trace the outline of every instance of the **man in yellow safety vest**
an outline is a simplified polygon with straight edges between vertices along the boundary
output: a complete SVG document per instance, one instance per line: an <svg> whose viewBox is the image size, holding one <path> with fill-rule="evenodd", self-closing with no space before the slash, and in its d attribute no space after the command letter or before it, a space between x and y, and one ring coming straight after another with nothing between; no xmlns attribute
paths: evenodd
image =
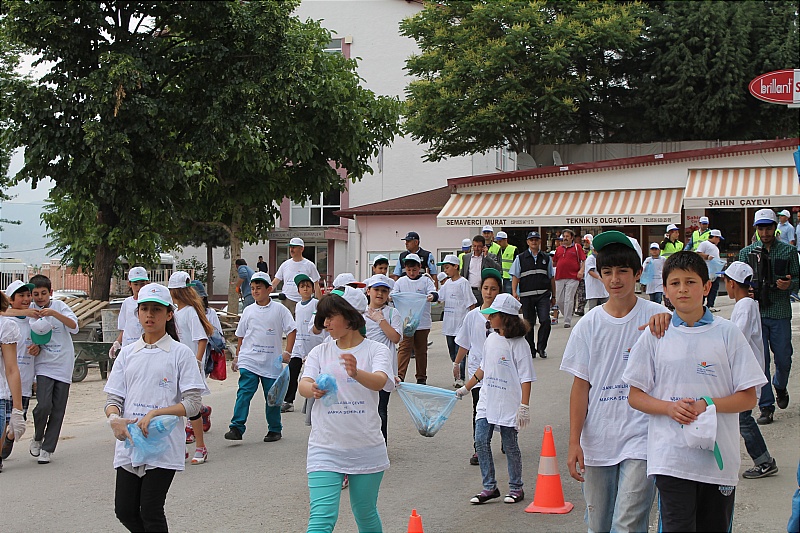
<svg viewBox="0 0 800 533"><path fill-rule="evenodd" d="M497 240L496 245L499 246L498 261L501 265L503 281L503 292L506 293L511 294L512 285L511 276L509 271L517 254L517 247L509 244L506 232L501 231L497 233L496 240Z"/></svg>
<svg viewBox="0 0 800 533"><path fill-rule="evenodd" d="M699 220L699 224L700 226L698 230L694 230L690 241L686 246L686 250L696 251L700 243L708 240L711 235L711 231L709 228L709 217L703 216Z"/></svg>
<svg viewBox="0 0 800 533"><path fill-rule="evenodd" d="M499 264L500 260L500 247L495 241L493 226L487 225L482 228L482 234L486 242L486 246L488 247L488 254L492 255L496 259Z"/></svg>

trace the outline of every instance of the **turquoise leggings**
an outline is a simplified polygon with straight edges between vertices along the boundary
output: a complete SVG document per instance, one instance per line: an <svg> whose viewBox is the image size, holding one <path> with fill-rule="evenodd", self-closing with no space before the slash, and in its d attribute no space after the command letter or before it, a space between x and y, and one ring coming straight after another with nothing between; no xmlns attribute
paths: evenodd
<svg viewBox="0 0 800 533"><path fill-rule="evenodd" d="M310 515L307 533L332 533L337 521L344 474L333 472L319 471L308 473L308 482L310 497ZM360 533L382 533L382 527L379 515L377 511L377 500L383 472L368 474L349 474L349 485L351 508Z"/></svg>

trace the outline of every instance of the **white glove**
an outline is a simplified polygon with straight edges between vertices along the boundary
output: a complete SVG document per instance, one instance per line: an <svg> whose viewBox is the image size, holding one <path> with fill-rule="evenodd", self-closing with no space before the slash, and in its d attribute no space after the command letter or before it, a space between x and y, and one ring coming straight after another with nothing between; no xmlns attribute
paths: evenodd
<svg viewBox="0 0 800 533"><path fill-rule="evenodd" d="M23 411L18 409L12 409L8 426L8 430L9 434L13 434L14 440L18 440L22 437L26 430L25 421L23 417Z"/></svg>
<svg viewBox="0 0 800 533"><path fill-rule="evenodd" d="M121 348L121 346L120 342L115 340L112 346L109 350L108 354L109 358L113 359L116 357L117 353Z"/></svg>
<svg viewBox="0 0 800 533"><path fill-rule="evenodd" d="M456 395L459 400L471 392L464 386L463 386L456 390Z"/></svg>
<svg viewBox="0 0 800 533"><path fill-rule="evenodd" d="M524 404L520 404L516 417L516 425L519 430L527 426L530 422L530 410L529 406Z"/></svg>

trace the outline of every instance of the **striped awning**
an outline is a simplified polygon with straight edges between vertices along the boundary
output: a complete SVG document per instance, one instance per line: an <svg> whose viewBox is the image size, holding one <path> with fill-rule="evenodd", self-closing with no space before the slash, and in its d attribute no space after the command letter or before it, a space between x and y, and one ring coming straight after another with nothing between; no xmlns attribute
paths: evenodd
<svg viewBox="0 0 800 533"><path fill-rule="evenodd" d="M690 170L684 200L685 208L742 208L783 207L793 205L800 205L800 183L798 179L797 170L793 167L759 167L755 168L707 169Z"/></svg>
<svg viewBox="0 0 800 533"><path fill-rule="evenodd" d="M481 226L486 225L527 227L565 225L661 225L681 222L681 207L684 189L638 189L582 192L479 193L475 194L453 194L437 217L437 225L441 227L454 226Z"/></svg>

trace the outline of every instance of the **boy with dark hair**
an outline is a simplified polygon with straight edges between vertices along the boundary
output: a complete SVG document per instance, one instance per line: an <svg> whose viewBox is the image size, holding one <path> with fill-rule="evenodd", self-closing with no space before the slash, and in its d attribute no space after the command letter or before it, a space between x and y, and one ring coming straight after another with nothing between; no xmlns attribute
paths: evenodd
<svg viewBox="0 0 800 533"><path fill-rule="evenodd" d="M36 432L30 446L31 455L38 458L38 464L48 464L56 447L65 414L74 365L74 349L71 336L79 331L76 315L63 301L51 299L51 280L43 275L35 275L28 281L34 286L31 292L33 300L30 309L34 311L31 322L31 333L32 341L40 346L40 353L35 359L35 370L37 386L37 405L32 411Z"/></svg>
<svg viewBox="0 0 800 533"><path fill-rule="evenodd" d="M660 503L660 531L730 531L740 462L737 415L756 406L756 388L766 383L752 350L741 332L732 322L713 315L702 303L710 288L709 274L705 261L695 252L682 251L671 255L664 265L665 294L676 308L670 325L661 340L647 333L643 334L632 348L623 379L630 387L629 402L632 407L649 415L647 445L647 475L655 477Z"/></svg>
<svg viewBox="0 0 800 533"><path fill-rule="evenodd" d="M607 231L593 238L598 273L610 297L607 302L588 311L583 319L577 323L566 347L561 368L574 376L570 399L570 438L568 456L568 466L572 477L583 483L583 493L587 504L586 521L589 531L646 531L655 490L653 482L647 478L647 416L631 408L627 403L628 389L622 378L630 349L641 335L638 327L665 310L661 305L636 297L635 286L642 270L640 248L630 239L619 231Z"/></svg>

